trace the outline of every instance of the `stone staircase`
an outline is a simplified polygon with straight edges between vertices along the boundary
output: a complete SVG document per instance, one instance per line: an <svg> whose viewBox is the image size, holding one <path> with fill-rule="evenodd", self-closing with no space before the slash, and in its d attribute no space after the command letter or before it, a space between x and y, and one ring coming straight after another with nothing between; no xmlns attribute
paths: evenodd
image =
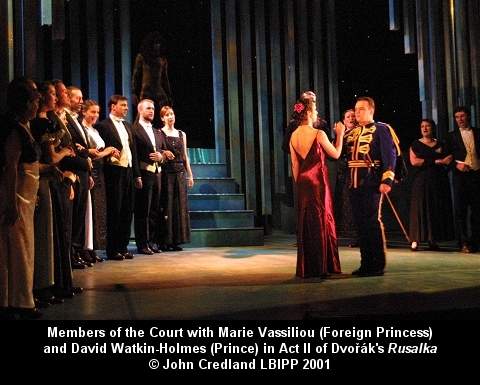
<svg viewBox="0 0 480 385"><path fill-rule="evenodd" d="M236 246L264 245L264 228L257 228L254 224L254 211L245 210L245 195L239 193L239 189L235 179L229 177L226 164L211 164L191 163L195 184L189 192L189 202L191 225L191 243L187 247Z"/></svg>

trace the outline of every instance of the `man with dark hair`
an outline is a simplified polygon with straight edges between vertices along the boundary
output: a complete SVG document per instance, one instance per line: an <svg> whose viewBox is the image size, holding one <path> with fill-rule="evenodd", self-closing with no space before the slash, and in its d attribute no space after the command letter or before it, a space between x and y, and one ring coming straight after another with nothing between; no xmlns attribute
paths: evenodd
<svg viewBox="0 0 480 385"><path fill-rule="evenodd" d="M92 165L88 157L88 151L81 150L76 144L83 143L71 117L68 112L71 106L71 100L67 89L62 80L53 80L52 83L54 85L58 102L56 112L53 116L62 132L62 147L71 147L77 156L63 158L59 166L62 171L70 172L72 176L72 186L75 191L73 205L69 202L62 208L63 210L61 215L64 226L68 227L68 234L61 236L65 236L64 248L71 248L68 253L71 260L71 266L75 269L84 269L86 265L91 265L91 261L84 261L79 253L83 248L84 220L86 203L85 186L87 185L89 173ZM69 282L68 273L69 268L64 260L62 266L58 271L62 271L64 278L61 282ZM61 284L63 290L69 287L69 283ZM65 257L66 251L64 249L61 256L62 261Z"/></svg>
<svg viewBox="0 0 480 385"><path fill-rule="evenodd" d="M352 207L356 226L359 231L359 238L361 257L361 264L359 269L351 273L358 276L376 276L383 275L386 262L386 240L381 215L383 196L389 193L395 177L394 173L397 154L399 150L397 138L390 126L374 121L375 103L371 97L359 97L355 105L355 115L358 125L345 137L350 156L348 163L351 183L350 187Z"/></svg>
<svg viewBox="0 0 480 385"><path fill-rule="evenodd" d="M117 260L132 259L133 255L129 253L127 247L129 243L134 204L134 179L136 188L141 188L142 184L137 159L135 142L131 125L124 120L128 112L128 101L126 97L119 95L113 95L109 100L110 116L95 126L105 143L106 148L110 146L117 148L120 152L119 158L113 157L106 158L104 171L105 177L107 209L107 259Z"/></svg>
<svg viewBox="0 0 480 385"><path fill-rule="evenodd" d="M449 144L455 160L454 164L453 179L455 215L457 234L462 252L469 253L477 251L480 244L480 219L478 215L480 209L480 130L470 126L470 111L465 107L461 106L454 109L454 115L458 128L451 133L449 137ZM470 223L468 223L468 209L471 208ZM469 224L471 229L471 237L468 233Z"/></svg>
<svg viewBox="0 0 480 385"><path fill-rule="evenodd" d="M85 220L87 210L88 190L93 188L93 179L91 175L92 165L88 150L89 146L88 135L80 122L79 115L81 111L83 103L83 94L80 88L74 86L70 86L66 89L70 101L69 105L65 107L65 114L66 126L72 138L74 145L74 149L77 155L87 160L89 164L89 171L85 172L81 171L76 173L79 178L79 183L75 183L75 196L73 204L72 229L72 254L74 261L84 260L87 266L91 266L96 260L91 257L85 247L85 233L86 229Z"/></svg>

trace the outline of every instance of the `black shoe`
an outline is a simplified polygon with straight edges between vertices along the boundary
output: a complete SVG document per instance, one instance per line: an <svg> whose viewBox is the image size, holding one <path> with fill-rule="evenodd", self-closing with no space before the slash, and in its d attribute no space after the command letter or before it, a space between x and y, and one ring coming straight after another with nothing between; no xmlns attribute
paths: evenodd
<svg viewBox="0 0 480 385"><path fill-rule="evenodd" d="M99 257L97 253L93 250L88 250L88 252L90 256L91 259L94 260L94 263L99 262L101 262L100 263L105 261L105 259L101 257Z"/></svg>
<svg viewBox="0 0 480 385"><path fill-rule="evenodd" d="M79 253L80 258L87 263L96 263L96 261L95 256L90 253L90 252L94 250L81 250Z"/></svg>
<svg viewBox="0 0 480 385"><path fill-rule="evenodd" d="M152 253L160 253L163 251L160 248L155 245L151 244L150 244L149 248L154 252Z"/></svg>
<svg viewBox="0 0 480 385"><path fill-rule="evenodd" d="M138 248L137 250L137 254L152 255L154 254L153 249L152 251L149 247L145 247L143 248Z"/></svg>
<svg viewBox="0 0 480 385"><path fill-rule="evenodd" d="M50 301L49 303L48 299L42 298L34 298L35 306L37 308L42 308L40 309L48 308L50 305Z"/></svg>
<svg viewBox="0 0 480 385"><path fill-rule="evenodd" d="M383 270L373 270L371 271L362 271L358 274L356 274L360 277L380 276L381 276L385 275Z"/></svg>
<svg viewBox="0 0 480 385"><path fill-rule="evenodd" d="M84 269L86 268L85 264L81 263L80 261L76 259L72 259L71 263L72 269Z"/></svg>
<svg viewBox="0 0 480 385"><path fill-rule="evenodd" d="M81 257L79 253L77 253L73 255L71 261L72 259L72 268L74 264L77 265L83 265L86 267L91 267L94 265L90 262L86 261ZM79 268L78 266L77 268Z"/></svg>
<svg viewBox="0 0 480 385"><path fill-rule="evenodd" d="M53 292L55 297L58 298L62 299L65 298L73 298L75 294L74 293L72 289L56 288L55 288L51 291Z"/></svg>
<svg viewBox="0 0 480 385"><path fill-rule="evenodd" d="M64 299L58 297L52 296L48 301L50 305L60 304L64 303Z"/></svg>
<svg viewBox="0 0 480 385"><path fill-rule="evenodd" d="M364 271L365 273L365 270L361 268L359 268L355 270L350 274L354 275L358 275L357 276L363 273Z"/></svg>
<svg viewBox="0 0 480 385"><path fill-rule="evenodd" d="M130 252L126 252L122 254L125 259L132 259L134 258L133 254L129 253Z"/></svg>
<svg viewBox="0 0 480 385"><path fill-rule="evenodd" d="M58 298L64 299L65 298L73 298L75 294L74 293L72 290L73 289L55 289L54 292L55 297Z"/></svg>
<svg viewBox="0 0 480 385"><path fill-rule="evenodd" d="M440 247L434 242L429 242L429 248L427 248L431 251L439 251L440 249Z"/></svg>
<svg viewBox="0 0 480 385"><path fill-rule="evenodd" d="M107 255L108 260L123 260L125 259L123 255L119 253L113 253L115 254Z"/></svg>
<svg viewBox="0 0 480 385"><path fill-rule="evenodd" d="M82 294L84 290L82 287L72 287L71 291L72 289L72 291L75 295Z"/></svg>
<svg viewBox="0 0 480 385"><path fill-rule="evenodd" d="M78 257L78 261L88 267L93 267L93 263L88 260L84 260L82 257Z"/></svg>
<svg viewBox="0 0 480 385"><path fill-rule="evenodd" d="M461 252L464 253L471 253L473 252L472 248L468 245L467 244L463 244L462 249L461 247Z"/></svg>
<svg viewBox="0 0 480 385"><path fill-rule="evenodd" d="M172 251L183 251L183 248L177 245L173 245L168 248Z"/></svg>
<svg viewBox="0 0 480 385"><path fill-rule="evenodd" d="M162 252L166 252L170 251L168 246L166 245L160 245L159 248Z"/></svg>
<svg viewBox="0 0 480 385"><path fill-rule="evenodd" d="M357 241L355 241L348 244L349 249L350 248L355 248L359 247L359 242Z"/></svg>

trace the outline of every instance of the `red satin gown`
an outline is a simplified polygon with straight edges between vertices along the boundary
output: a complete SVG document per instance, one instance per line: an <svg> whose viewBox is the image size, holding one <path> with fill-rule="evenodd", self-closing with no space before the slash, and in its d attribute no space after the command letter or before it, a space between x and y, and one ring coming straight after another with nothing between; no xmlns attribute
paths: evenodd
<svg viewBox="0 0 480 385"><path fill-rule="evenodd" d="M315 138L305 160L296 151L296 156L299 162L299 174L296 182L298 218L297 231L297 264L296 275L303 278L314 277L323 277L328 275L341 273L341 268L339 258L333 205L326 162L326 155L321 145Z"/></svg>

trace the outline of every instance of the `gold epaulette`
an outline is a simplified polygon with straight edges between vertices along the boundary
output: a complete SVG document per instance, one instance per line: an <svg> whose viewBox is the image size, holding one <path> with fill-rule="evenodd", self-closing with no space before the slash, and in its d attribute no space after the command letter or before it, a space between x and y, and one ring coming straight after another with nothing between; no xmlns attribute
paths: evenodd
<svg viewBox="0 0 480 385"><path fill-rule="evenodd" d="M401 155L400 143L399 139L394 130L391 126L387 124L388 129L389 128L391 136L394 143L397 151L397 155Z"/></svg>

